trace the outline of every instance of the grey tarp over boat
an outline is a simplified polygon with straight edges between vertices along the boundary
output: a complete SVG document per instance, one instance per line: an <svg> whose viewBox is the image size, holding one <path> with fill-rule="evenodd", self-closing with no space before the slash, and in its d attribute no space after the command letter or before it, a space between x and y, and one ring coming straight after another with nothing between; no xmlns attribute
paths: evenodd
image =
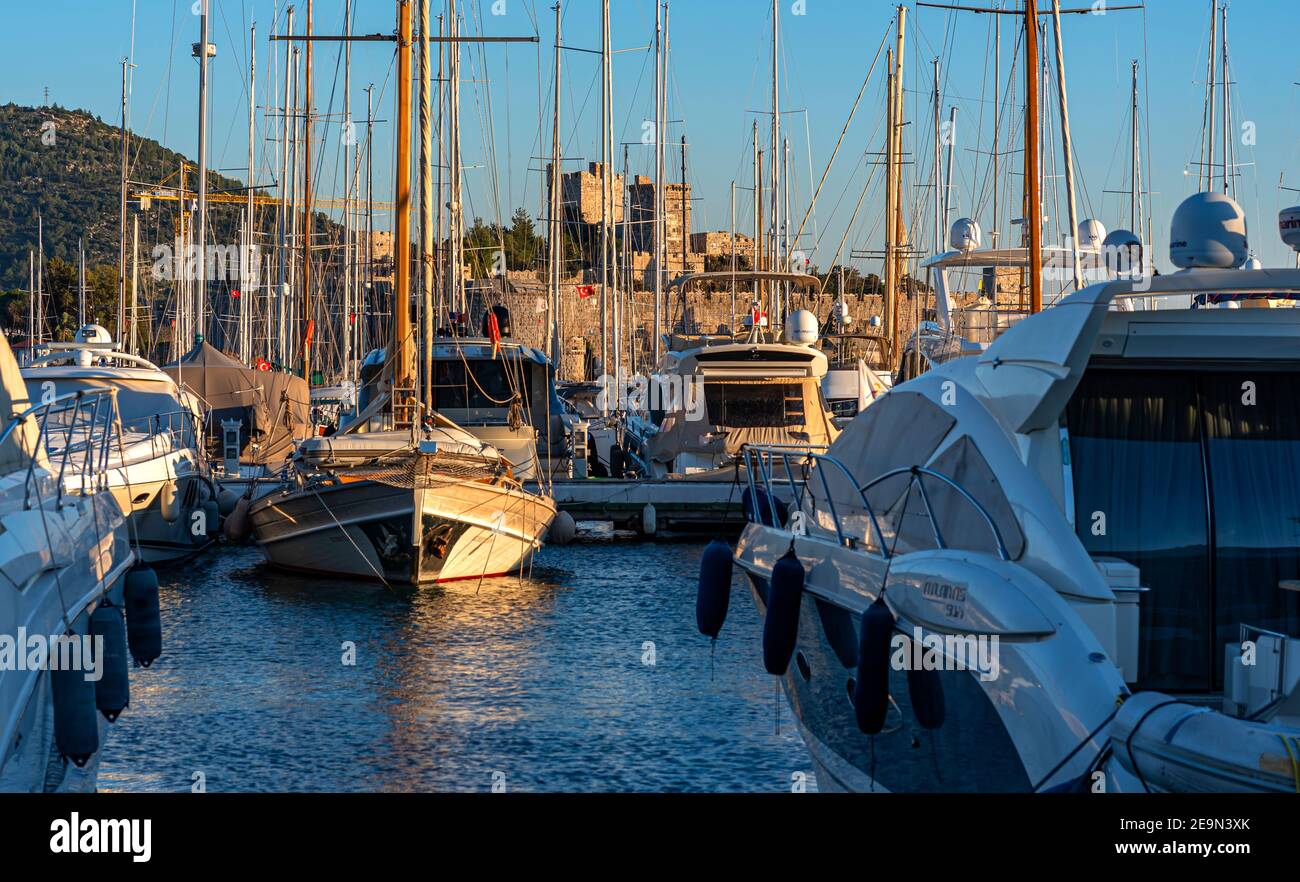
<svg viewBox="0 0 1300 882"><path fill-rule="evenodd" d="M286 373L258 371L248 367L204 342L199 344L178 361L161 367L163 371L198 396L209 413L207 431L209 440L220 445L223 420L239 419L243 425L241 432L241 461L247 464L275 465L280 463L293 446L294 439L311 435L310 394L306 380Z"/></svg>

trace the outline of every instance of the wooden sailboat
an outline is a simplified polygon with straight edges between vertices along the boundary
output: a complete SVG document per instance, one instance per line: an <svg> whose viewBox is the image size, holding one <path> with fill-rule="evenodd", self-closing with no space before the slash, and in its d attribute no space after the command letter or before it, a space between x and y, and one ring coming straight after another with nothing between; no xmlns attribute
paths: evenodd
<svg viewBox="0 0 1300 882"><path fill-rule="evenodd" d="M386 394L359 415L347 435L304 442L287 487L250 505L249 517L256 540L272 563L285 568L339 576L418 584L506 574L528 565L557 512L552 499L525 491L506 460L496 450L432 411L429 402L419 400L415 381L409 308L410 270L408 259L396 260L395 298ZM403 258L410 254L410 134L413 20L413 0L398 0L398 86L395 253ZM423 0L421 43L428 46L427 0ZM430 162L429 150L423 151L422 163Z"/></svg>

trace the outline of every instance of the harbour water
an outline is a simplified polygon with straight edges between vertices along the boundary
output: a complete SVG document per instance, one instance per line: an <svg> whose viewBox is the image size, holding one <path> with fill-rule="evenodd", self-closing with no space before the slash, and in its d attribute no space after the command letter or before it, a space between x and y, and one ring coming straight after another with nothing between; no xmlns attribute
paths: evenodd
<svg viewBox="0 0 1300 882"><path fill-rule="evenodd" d="M130 709L111 727L98 785L108 791L447 791L704 791L787 792L798 786L816 789L810 760L772 678L762 672L758 614L736 578L730 615L716 647L695 631L694 604L700 544L597 540L543 550L529 577L466 582L399 595L379 586L291 575L270 569L253 547L227 547L161 573L164 655L149 670L132 673ZM344 663L352 645L356 663Z"/></svg>

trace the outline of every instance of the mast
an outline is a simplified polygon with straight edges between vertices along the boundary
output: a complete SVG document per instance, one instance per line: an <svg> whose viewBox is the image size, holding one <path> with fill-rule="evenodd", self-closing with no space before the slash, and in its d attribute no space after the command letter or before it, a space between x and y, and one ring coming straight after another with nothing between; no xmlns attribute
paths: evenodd
<svg viewBox="0 0 1300 882"><path fill-rule="evenodd" d="M396 153L393 248L395 275L391 347L393 391L392 410L396 422L402 425L401 412L410 410L411 404L407 396L412 386L411 370L410 321L410 181L411 60L413 19L412 0L398 0Z"/></svg>
<svg viewBox="0 0 1300 882"><path fill-rule="evenodd" d="M451 307L460 314L467 312L464 291L464 223L462 202L463 196L460 123L460 87L461 83L460 22L456 0L448 0L448 30L450 42L448 50L450 82L448 86L449 124L449 220L451 241L449 275L452 295Z"/></svg>
<svg viewBox="0 0 1300 882"><path fill-rule="evenodd" d="M1073 276L1076 290L1083 288L1078 237L1078 223L1076 207L1074 170L1066 84L1065 65L1060 17L1061 13L1060 0L1052 0L1056 62L1057 84L1060 97L1060 108L1062 139L1062 147L1064 158L1069 224L1073 263Z"/></svg>
<svg viewBox="0 0 1300 882"><path fill-rule="evenodd" d="M763 183L761 153L758 138L758 123L756 118L752 125L752 134L751 138L752 150L753 186L752 188L754 234L753 243L753 252L751 260L753 270L760 273L764 268L762 259L763 253L762 205ZM756 303L760 297L760 284L756 279L752 285L751 296Z"/></svg>
<svg viewBox="0 0 1300 882"><path fill-rule="evenodd" d="M992 145L992 187L993 221L990 236L992 245L996 247L999 234L999 166L1000 162L999 147L1000 118L1001 110L1001 96L1000 79L1001 15L994 15L995 33L994 68L993 140ZM946 226L949 215L946 212L947 201L945 196L945 210L944 221ZM955 131L949 136L955 138Z"/></svg>
<svg viewBox="0 0 1300 882"><path fill-rule="evenodd" d="M131 265L131 275L128 318L129 340L127 352L131 354L137 354L137 320L138 298L138 251L139 229L139 217L137 213L133 218L133 227Z"/></svg>
<svg viewBox="0 0 1300 882"><path fill-rule="evenodd" d="M1041 122L1039 115L1038 60L1038 29L1037 0L1026 0L1025 10L1026 84L1026 116L1024 153L1025 159L1025 184L1027 208L1026 218L1029 252L1030 311L1037 314L1042 308L1041 206L1040 201L1039 133Z"/></svg>
<svg viewBox="0 0 1300 882"><path fill-rule="evenodd" d="M126 240L128 145L127 119L128 109L128 75L129 59L124 57L122 61L121 104L121 150L119 220L119 268L116 338L120 346L122 341L125 316L126 286Z"/></svg>
<svg viewBox="0 0 1300 882"><path fill-rule="evenodd" d="M1205 142L1204 177L1205 182L1201 189L1205 191L1213 190L1214 139L1215 123L1215 90L1216 68L1215 59L1217 42L1218 5L1216 0L1211 0L1210 37L1207 65L1207 98L1208 112L1205 130L1203 136Z"/></svg>
<svg viewBox="0 0 1300 882"><path fill-rule="evenodd" d="M85 268L85 254L83 244L83 240L79 238L78 245L78 327L86 325L86 311Z"/></svg>
<svg viewBox="0 0 1300 882"><path fill-rule="evenodd" d="M601 165L602 171L601 212L601 283L599 328L601 339L601 369L603 373L609 374L609 318L610 301L609 292L611 280L610 269L610 249L612 245L613 231L610 218L613 203L611 166L613 149L612 140L612 66L610 0L602 0L601 16L602 36L602 122ZM602 413L608 414L608 396L602 396ZM617 352L616 342L613 350Z"/></svg>
<svg viewBox="0 0 1300 882"><path fill-rule="evenodd" d="M198 135L198 216L196 253L197 315L196 333L205 335L206 323L206 280L205 249L207 238L206 213L207 199L207 158L206 154L207 128L207 77L209 49L209 0L201 0L200 42L196 50L199 56L199 112Z"/></svg>
<svg viewBox="0 0 1300 882"><path fill-rule="evenodd" d="M662 25L657 10L655 43L656 55L655 159L656 165L654 204L654 292L652 361L657 365L660 357L662 329L663 287L666 226L664 188L666 184L665 162L666 112L666 34L668 23L668 6L665 2L662 6Z"/></svg>
<svg viewBox="0 0 1300 882"><path fill-rule="evenodd" d="M311 334L313 315L311 269L311 250L313 239L312 194L312 87L313 25L313 0L307 0L306 13L306 40L304 77L303 144L304 156L303 179L303 237L302 242L303 284L302 291L303 341L302 346L303 378L311 385Z"/></svg>
<svg viewBox="0 0 1300 882"><path fill-rule="evenodd" d="M423 327L422 401L427 409L433 409L432 368L433 308L433 234L432 217L433 211L432 150L432 74L429 54L431 49L429 0L420 0L419 18L420 44L419 72L420 76L420 170L421 296Z"/></svg>
<svg viewBox="0 0 1300 882"><path fill-rule="evenodd" d="M771 176L771 235L773 244L772 255L775 259L772 268L777 271L784 269L785 263L784 244L778 240L781 223L780 174L781 138L781 126L779 90L780 80L779 58L780 54L779 0L772 0L772 83Z"/></svg>
<svg viewBox="0 0 1300 882"><path fill-rule="evenodd" d="M894 282L891 322L893 333L892 346L895 353L899 351L900 327L899 323L900 293L905 273L902 247L906 234L902 208L903 204L902 188L904 103L903 99L905 30L907 7L901 4L897 7L898 13L896 48L894 59L892 135L894 160L893 216L894 220L894 249L892 274Z"/></svg>
<svg viewBox="0 0 1300 882"><path fill-rule="evenodd" d="M563 379L565 374L561 285L563 253L562 228L560 217L561 155L562 147L560 137L562 61L561 55L562 17L561 3L555 4L554 89L552 141L552 160L550 166L549 251L551 324L551 357L554 365L557 379Z"/></svg>
<svg viewBox="0 0 1300 882"><path fill-rule="evenodd" d="M1130 228L1136 235L1141 236L1141 230L1138 218L1139 212L1139 185L1138 181L1139 167L1139 138L1138 115L1138 62L1135 58L1132 63L1131 108L1131 141L1130 174L1131 185L1130 198Z"/></svg>
<svg viewBox="0 0 1300 882"><path fill-rule="evenodd" d="M355 127L351 110L351 99L352 5L351 0L345 0L345 36L349 39L344 43L345 61L344 90L344 123L343 166L345 178L342 238L343 242L344 282L343 288L342 331L343 340L341 360L342 380L347 381L352 379L353 348L352 344L354 332L353 315L355 308L355 265L353 222L354 180L352 155L356 147Z"/></svg>
<svg viewBox="0 0 1300 882"><path fill-rule="evenodd" d="M36 284L36 321L35 330L37 343L42 342L44 335L44 322L43 277L44 260L43 241L43 217L38 211L38 238Z"/></svg>
<svg viewBox="0 0 1300 882"><path fill-rule="evenodd" d="M255 144L256 126L255 121L256 29L255 22L250 28L250 75L248 95L248 169L245 241L240 263L243 271L239 312L240 318L240 344L241 360L247 364L251 359L252 304L249 300L256 268L254 222Z"/></svg>
<svg viewBox="0 0 1300 882"><path fill-rule="evenodd" d="M936 256L943 251L943 220L940 182L941 166L941 103L939 58L935 57L932 62L933 68L933 86L932 105L934 132L933 157L934 191L933 195L934 233L933 252Z"/></svg>
<svg viewBox="0 0 1300 882"><path fill-rule="evenodd" d="M278 360L282 365L286 363L285 345L287 330L286 318L289 287L289 260L288 239L291 205L289 200L291 176L290 155L290 126L294 73L294 54L296 50L292 43L286 42L284 93L281 138L280 199L278 225L278 290L276 299L278 326L277 342ZM293 31L294 6L290 5L286 10L286 33L291 35Z"/></svg>
<svg viewBox="0 0 1300 882"><path fill-rule="evenodd" d="M882 305L884 335L887 342L891 366L896 355L894 319L895 281L894 271L895 237L896 230L895 213L896 164L894 131L897 124L895 117L895 78L894 49L889 49L887 53L885 128L886 142L885 146L886 160L885 203L885 241L883 254Z"/></svg>
<svg viewBox="0 0 1300 882"><path fill-rule="evenodd" d="M28 328L27 338L28 342L28 362L34 358L35 334L35 304L36 298L35 275L35 259L34 252L29 249Z"/></svg>
<svg viewBox="0 0 1300 882"><path fill-rule="evenodd" d="M1222 116L1223 190L1225 195L1229 193L1230 170L1230 129L1232 124L1229 100L1229 80L1227 34L1227 7L1226 2L1221 9L1221 31L1220 35L1221 53L1221 63L1222 105L1223 109Z"/></svg>

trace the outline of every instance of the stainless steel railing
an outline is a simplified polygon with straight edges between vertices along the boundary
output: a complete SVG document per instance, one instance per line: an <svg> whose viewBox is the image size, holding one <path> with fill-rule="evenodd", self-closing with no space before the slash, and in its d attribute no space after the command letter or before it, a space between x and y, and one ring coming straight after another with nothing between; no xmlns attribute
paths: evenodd
<svg viewBox="0 0 1300 882"><path fill-rule="evenodd" d="M71 469L80 493L87 494L107 489L107 469L110 453L118 436L116 413L116 389L72 392L35 404L16 414L0 434L0 445L6 441L21 427L33 420L37 426L36 449L42 450L56 481L59 501L68 489L68 476ZM33 493L40 499L40 476L37 472L38 456L32 456L27 466L24 491L24 506L31 509Z"/></svg>
<svg viewBox="0 0 1300 882"><path fill-rule="evenodd" d="M923 505L937 548L949 548L925 485L927 478L951 488L978 514L990 531L1001 559L1011 559L997 524L985 507L953 478L919 465L890 470L862 486L846 465L824 450L802 447L774 445L745 447L742 451L752 508L751 521L756 515L760 522L766 522L764 514L756 509L765 504L771 517L770 525L783 526L777 503L779 498L773 486L787 486L796 510L802 510L806 499L816 503L808 486L814 475L819 479L838 541L842 546L856 548L858 540L846 532L827 477L831 473L841 474L852 488L877 540L881 555L887 558L893 554L877 515L868 497L868 491L884 482L905 475L909 476L907 494L915 487ZM784 479L774 477L777 463L784 467Z"/></svg>

